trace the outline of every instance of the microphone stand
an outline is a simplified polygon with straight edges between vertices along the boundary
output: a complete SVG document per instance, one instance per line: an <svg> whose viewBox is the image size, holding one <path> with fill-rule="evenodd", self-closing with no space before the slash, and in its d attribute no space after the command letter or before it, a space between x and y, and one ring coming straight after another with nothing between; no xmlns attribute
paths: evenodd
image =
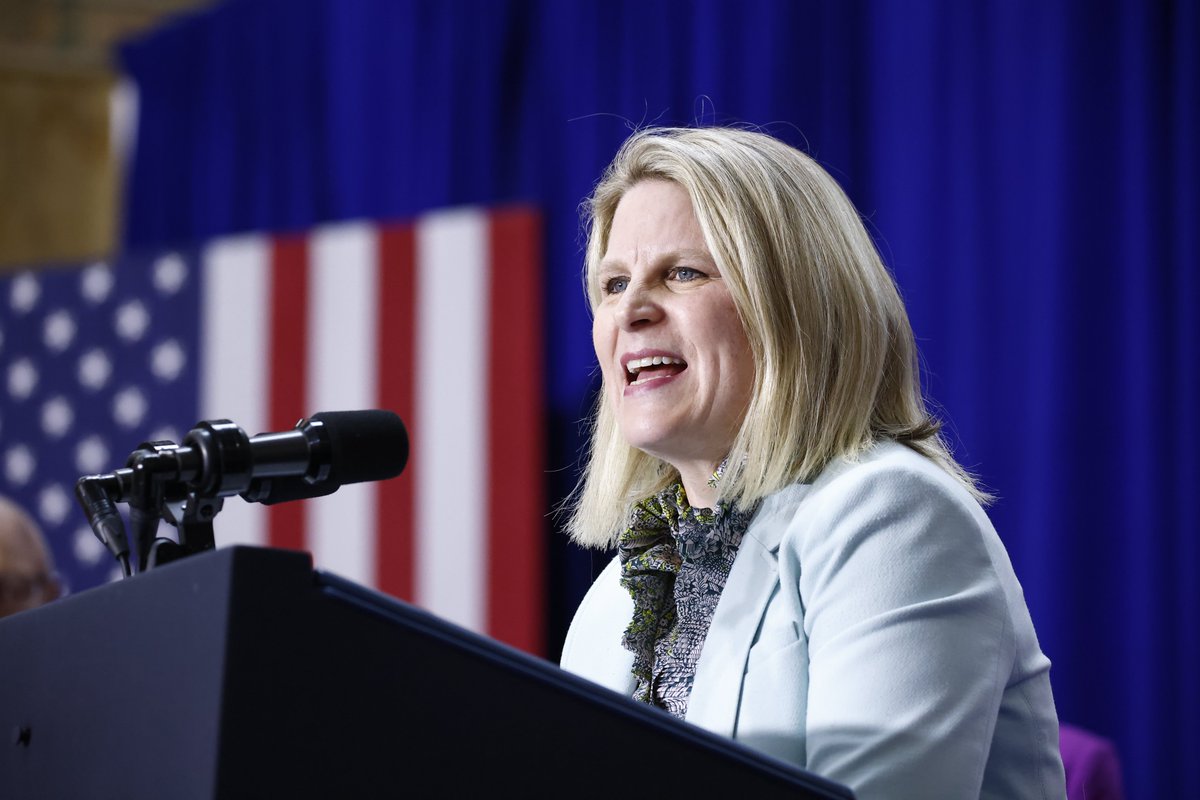
<svg viewBox="0 0 1200 800"><path fill-rule="evenodd" d="M150 549L147 569L215 548L213 518L223 509L224 497L205 497L192 490L182 503L163 503L161 516L178 529L178 542L162 537L155 539Z"/></svg>
<svg viewBox="0 0 1200 800"><path fill-rule="evenodd" d="M132 488L127 500L130 510L131 533L139 572L143 572L149 568L151 547L157 535L159 523L163 516L162 509L166 500L168 487L162 479L157 456L175 445L168 441L144 442L140 448L132 453L127 460L127 467L132 470Z"/></svg>

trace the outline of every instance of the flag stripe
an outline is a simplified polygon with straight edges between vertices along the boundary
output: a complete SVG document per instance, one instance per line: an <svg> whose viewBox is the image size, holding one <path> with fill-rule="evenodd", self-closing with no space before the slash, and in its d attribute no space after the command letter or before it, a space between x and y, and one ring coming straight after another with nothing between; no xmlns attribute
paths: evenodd
<svg viewBox="0 0 1200 800"><path fill-rule="evenodd" d="M515 209L493 212L490 225L491 283L488 340L489 502L487 630L494 636L529 651L541 652L544 640L540 611L544 575L543 552L543 493L540 472L543 461L542 420L542 350L540 344L542 298L540 276L536 267L540 262L540 232L535 215L529 210Z"/></svg>
<svg viewBox="0 0 1200 800"><path fill-rule="evenodd" d="M422 219L417 229L418 278L417 393L417 416L420 420L422 446L417 452L417 550L416 598L421 605L450 620L474 630L485 630L485 488L486 324L488 281L486 218L476 210L434 213Z"/></svg>
<svg viewBox="0 0 1200 800"><path fill-rule="evenodd" d="M311 288L309 307L309 372L306 390L308 413L369 408L377 405L376 299L378 292L375 228L362 222L321 227L313 237L309 265ZM335 494L307 504L308 543L317 563L352 580L369 584L375 581L375 483L361 483L342 487Z"/></svg>
<svg viewBox="0 0 1200 800"><path fill-rule="evenodd" d="M267 395L268 430L286 430L307 414L304 394L307 370L309 276L307 267L309 246L307 237L296 235L275 238L271 252L270 275L270 356L266 361L270 377ZM268 541L273 546L305 550L304 523L304 503L285 503L270 507L268 514Z"/></svg>
<svg viewBox="0 0 1200 800"><path fill-rule="evenodd" d="M270 241L260 236L244 236L215 242L203 252L200 302L201 330L207 332L207 345L200 348L199 402L198 409L200 419L230 418L253 434L271 428L264 402L268 380L265 365L269 364L268 316L270 284ZM235 499L226 503L218 523L219 544L266 545L265 508Z"/></svg>
<svg viewBox="0 0 1200 800"><path fill-rule="evenodd" d="M380 290L377 310L379 334L379 407L397 412L406 424L410 439L410 450L420 447L413 439L419 429L420 420L416 417L413 393L413 376L415 372L415 305L416 289L415 244L412 225L390 225L380 229L379 242ZM413 570L414 558L414 474L417 468L416 460L411 458L404 473L397 479L381 483L378 488L377 516L380 526L378 545L377 586L383 591L406 600L414 600Z"/></svg>

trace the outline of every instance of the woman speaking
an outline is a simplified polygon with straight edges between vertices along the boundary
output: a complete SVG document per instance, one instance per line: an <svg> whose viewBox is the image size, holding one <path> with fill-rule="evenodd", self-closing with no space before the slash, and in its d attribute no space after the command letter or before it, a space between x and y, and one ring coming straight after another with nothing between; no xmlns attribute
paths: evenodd
<svg viewBox="0 0 1200 800"><path fill-rule="evenodd" d="M921 397L913 335L898 291L852 205L833 179L804 154L764 134L732 129L654 129L637 132L625 143L589 198L586 286L594 317L593 340L603 379L589 462L569 525L581 544L618 550L576 612L563 652L563 667L688 721L852 787L859 798L1063 798L1064 782L1048 669L1010 562L980 503L985 497L948 451Z"/></svg>

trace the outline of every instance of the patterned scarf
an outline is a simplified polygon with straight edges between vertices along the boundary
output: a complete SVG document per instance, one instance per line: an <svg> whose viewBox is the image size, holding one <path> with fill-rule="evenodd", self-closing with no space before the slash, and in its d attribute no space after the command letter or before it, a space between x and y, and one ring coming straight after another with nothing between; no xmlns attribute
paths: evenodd
<svg viewBox="0 0 1200 800"><path fill-rule="evenodd" d="M721 502L715 510L691 508L681 483L635 504L630 527L617 539L622 569L621 585L629 591L634 601L634 614L621 643L634 654L635 699L657 706L682 719L686 714L696 667L711 621L744 533L753 515Z"/></svg>

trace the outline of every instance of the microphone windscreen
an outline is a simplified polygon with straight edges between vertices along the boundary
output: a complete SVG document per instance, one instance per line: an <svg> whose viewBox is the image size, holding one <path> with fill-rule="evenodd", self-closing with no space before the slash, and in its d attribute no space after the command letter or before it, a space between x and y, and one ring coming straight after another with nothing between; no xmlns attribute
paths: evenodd
<svg viewBox="0 0 1200 800"><path fill-rule="evenodd" d="M404 424L398 415L389 410L367 410L322 412L313 415L310 420L322 422L330 447L330 472L325 482L340 485L393 478L400 474L406 465L409 451L408 437Z"/></svg>

